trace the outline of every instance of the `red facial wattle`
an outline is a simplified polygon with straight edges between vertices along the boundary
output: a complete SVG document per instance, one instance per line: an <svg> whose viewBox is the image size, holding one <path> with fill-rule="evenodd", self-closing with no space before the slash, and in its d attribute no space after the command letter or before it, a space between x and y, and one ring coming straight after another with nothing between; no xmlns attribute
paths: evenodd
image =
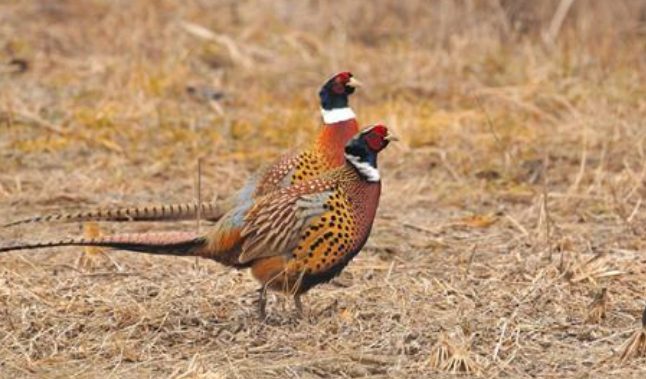
<svg viewBox="0 0 646 379"><path fill-rule="evenodd" d="M386 137L388 135L388 131L386 127L381 125L377 125L371 129L369 133L365 136L368 147L373 151L378 152L382 150L387 144Z"/></svg>
<svg viewBox="0 0 646 379"><path fill-rule="evenodd" d="M371 130L372 133L378 134L381 138L385 138L389 133L387 127L383 125L377 124L379 125L374 126Z"/></svg>
<svg viewBox="0 0 646 379"><path fill-rule="evenodd" d="M346 91L346 86L349 82L352 76L353 75L349 72L342 72L337 74L334 78L334 82L332 87L332 91L337 94L341 95L345 93Z"/></svg>

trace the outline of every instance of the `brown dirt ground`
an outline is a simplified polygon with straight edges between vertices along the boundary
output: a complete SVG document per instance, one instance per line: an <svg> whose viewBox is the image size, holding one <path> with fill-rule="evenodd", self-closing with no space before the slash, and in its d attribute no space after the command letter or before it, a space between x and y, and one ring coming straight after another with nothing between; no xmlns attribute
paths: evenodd
<svg viewBox="0 0 646 379"><path fill-rule="evenodd" d="M55 210L194 200L197 159L203 158L203 194L210 199L229 195L255 168L288 148L305 144L317 130L316 88L328 74L348 68L367 84L352 100L362 123L385 122L404 139L381 156L385 192L369 244L335 282L314 289L306 298L309 320L296 320L290 300L273 296L266 325L257 320L253 304L256 285L246 272L234 272L207 261L66 248L7 254L0 257L0 378L140 377L203 378L451 377L450 366L431 364L438 340L456 349L452 367L459 372L468 363L478 377L531 378L645 377L646 358L616 359L622 345L637 329L646 296L645 220L646 54L646 6L640 1L344 1L209 1L5 0L0 5L0 222ZM0 242L82 235L79 225L36 225L0 230ZM101 233L153 230L195 230L196 222L169 224L101 224ZM604 318L589 304L606 288ZM223 92L224 99L211 101L212 92Z"/></svg>

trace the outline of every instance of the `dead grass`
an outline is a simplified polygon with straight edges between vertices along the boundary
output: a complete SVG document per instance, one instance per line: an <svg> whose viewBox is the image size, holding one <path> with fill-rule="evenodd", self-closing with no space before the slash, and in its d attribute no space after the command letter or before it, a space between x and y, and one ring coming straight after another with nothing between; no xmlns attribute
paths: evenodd
<svg viewBox="0 0 646 379"><path fill-rule="evenodd" d="M250 171L287 148L305 143L316 130L316 89L324 77L339 69L350 69L368 86L352 99L362 123L386 122L404 139L381 158L385 189L378 219L367 247L335 283L313 290L306 301L310 321L296 321L291 304L279 297L269 301L270 322L263 326L254 316L255 283L244 273L228 271L211 262L141 256L119 252L82 256L83 249L60 249L2 256L0 267L0 377L158 377L181 378L453 377L452 371L490 378L644 377L644 357L623 358L621 347L638 325L646 291L644 247L646 73L644 37L646 7L638 0L603 2L565 1L370 1L324 2L186 1L5 1L0 6L0 223L46 210L194 199L198 157L202 158L204 199L224 197L240 185ZM0 230L0 239L43 238L84 233L78 226L45 226ZM196 228L195 223L105 226L90 233L130 230ZM445 335L460 335L443 354L433 347Z"/></svg>

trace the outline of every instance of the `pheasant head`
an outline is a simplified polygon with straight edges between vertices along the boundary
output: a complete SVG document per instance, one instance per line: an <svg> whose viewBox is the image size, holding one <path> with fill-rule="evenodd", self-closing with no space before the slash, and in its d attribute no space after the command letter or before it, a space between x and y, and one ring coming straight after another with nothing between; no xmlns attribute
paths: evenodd
<svg viewBox="0 0 646 379"><path fill-rule="evenodd" d="M362 84L354 78L352 73L348 72L340 72L333 76L324 83L319 92L321 111L325 124L332 124L355 118L354 112L349 107L349 96L353 94L356 88Z"/></svg>
<svg viewBox="0 0 646 379"><path fill-rule="evenodd" d="M345 148L345 157L349 164L355 168L364 179L370 182L376 182L380 181L380 175L377 166L377 157L378 153L388 146L389 142L399 140L390 133L387 127L381 124L375 124L364 129L348 142Z"/></svg>
<svg viewBox="0 0 646 379"><path fill-rule="evenodd" d="M344 148L346 144L359 130L359 128L354 111L349 107L349 97L360 84L353 76L351 72L340 72L333 76L324 83L319 92L321 111L324 127L320 130L317 142L316 147L323 155L330 167L336 167L341 165L345 162L344 153Z"/></svg>

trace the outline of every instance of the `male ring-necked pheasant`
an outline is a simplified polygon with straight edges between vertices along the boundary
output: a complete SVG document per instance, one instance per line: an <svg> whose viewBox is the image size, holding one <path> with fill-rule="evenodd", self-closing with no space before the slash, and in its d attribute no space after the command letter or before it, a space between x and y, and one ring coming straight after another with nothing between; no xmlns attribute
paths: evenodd
<svg viewBox="0 0 646 379"><path fill-rule="evenodd" d="M331 169L342 165L344 161L343 150L346 144L359 130L355 114L349 106L349 97L360 84L350 72L340 72L326 81L319 91L320 102L323 125L317 138L308 149L299 152L284 154L271 164L263 168L249 179L243 188L235 195L221 202L201 204L201 209L197 203L131 207L70 213L58 213L14 221L4 225L5 227L28 223L43 222L123 221L155 221L188 220L197 218L199 212L204 219L216 221L228 211L240 205L279 189L314 178Z"/></svg>
<svg viewBox="0 0 646 379"><path fill-rule="evenodd" d="M368 239L379 202L381 187L380 174L377 167L377 155L393 139L385 125L375 125L362 131L346 145L343 165L320 176L273 192L227 212L205 236L188 233L135 234L91 239L72 239L49 242L14 244L0 247L1 252L59 246L96 246L156 254L182 256L197 256L212 259L225 265L237 268L251 268L252 274L262 285L260 293L260 314L264 318L266 288L293 294L298 312L302 313L300 296L316 285L330 280L339 273L361 249Z"/></svg>

